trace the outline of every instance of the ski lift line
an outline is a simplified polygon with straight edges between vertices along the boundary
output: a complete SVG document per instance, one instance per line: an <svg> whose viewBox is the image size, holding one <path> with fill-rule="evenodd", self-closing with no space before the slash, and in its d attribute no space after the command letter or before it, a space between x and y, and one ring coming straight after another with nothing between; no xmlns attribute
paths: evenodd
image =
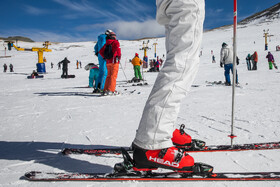
<svg viewBox="0 0 280 187"><path fill-rule="evenodd" d="M236 39L237 27L237 0L234 0L234 5L233 7L234 15L233 22L234 20L233 29L233 69L232 92L232 107L231 124L231 134L229 136L231 139L231 145L233 148L233 140L236 136L234 134L234 127L235 109L235 93L236 75L236 61L237 53L236 55L237 49Z"/></svg>

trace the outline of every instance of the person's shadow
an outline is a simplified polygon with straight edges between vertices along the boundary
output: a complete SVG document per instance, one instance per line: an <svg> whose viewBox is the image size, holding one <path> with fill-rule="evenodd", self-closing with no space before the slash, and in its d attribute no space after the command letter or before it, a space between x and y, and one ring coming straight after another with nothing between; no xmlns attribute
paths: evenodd
<svg viewBox="0 0 280 187"><path fill-rule="evenodd" d="M106 146L100 145L92 146L88 146L73 144L69 144L53 142L16 142L0 141L0 159L5 160L13 160L30 161L34 161L34 163L38 163L46 165L69 172L90 173L94 172L103 173L107 173L113 171L111 166L102 165L102 163L96 164L98 163L93 163L86 161L80 160L59 154L58 153L62 149L67 147L76 148L103 148Z"/></svg>

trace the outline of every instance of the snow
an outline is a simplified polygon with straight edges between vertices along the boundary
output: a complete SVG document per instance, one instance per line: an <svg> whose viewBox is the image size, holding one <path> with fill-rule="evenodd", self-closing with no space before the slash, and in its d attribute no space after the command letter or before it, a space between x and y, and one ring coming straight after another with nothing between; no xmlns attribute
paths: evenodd
<svg viewBox="0 0 280 187"><path fill-rule="evenodd" d="M76 60L80 60L83 66L90 62L99 63L93 52L94 42L68 43L53 43L48 47L54 51L43 53L47 60L47 72L42 79L29 79L25 78L35 69L37 58L37 52L7 51L11 58L0 58L1 67L5 63L14 65L14 73L0 73L1 98L0 103L1 130L0 135L0 186L125 186L168 186L175 183L165 182L121 182L99 183L91 182L54 182L50 183L30 182L22 179L23 174L28 171L37 170L55 172L110 172L114 164L122 161L121 156L107 156L97 157L86 155L80 155L62 156L59 152L63 147L92 147L99 148L109 146L131 146L145 103L154 83L157 73L144 72L144 77L150 85L141 87L133 87L125 83L126 77L130 80L133 76L133 70L129 60L137 53L143 56L142 45L143 41L120 41L123 54L117 82L117 90L124 94L113 97L97 97L91 93L93 89L85 88L88 84L88 72L83 69L76 69ZM233 141L238 144L247 143L279 141L280 131L280 103L279 99L280 91L280 70L269 70L264 45L263 30L268 28L270 33L274 35L269 43L269 48L280 67L280 52L275 52L275 46L280 44L280 24L278 19L270 23L256 23L238 27L238 56L241 62L237 67L241 88L236 88L235 123L234 131L237 136ZM175 126L185 123L187 132L194 138L206 141L208 145L215 144L230 144L231 106L231 87L218 86L207 86L206 81L224 81L224 70L219 65L219 55L221 44L225 42L231 45L232 39L232 28L226 28L204 33L200 70L193 84L200 87L192 87L188 95L182 102L181 109ZM221 172L280 171L279 150L263 150L257 151L206 153L191 153L196 162L203 162L214 166L214 171ZM279 186L279 182L178 182L175 186ZM76 74L76 79L60 79L61 70L57 70L56 64L60 61L67 57L71 62L69 69L69 74ZM165 53L165 38L150 39L148 57L153 59L154 53L152 44L157 42L157 52L160 57ZM252 54L255 50L259 53L258 71L247 71L245 59L248 53ZM20 47L28 48L43 46L40 42L33 43L17 42ZM217 63L212 63L211 49L213 50ZM4 46L0 45L0 56L4 56ZM49 68L52 61L55 65L54 69Z"/></svg>

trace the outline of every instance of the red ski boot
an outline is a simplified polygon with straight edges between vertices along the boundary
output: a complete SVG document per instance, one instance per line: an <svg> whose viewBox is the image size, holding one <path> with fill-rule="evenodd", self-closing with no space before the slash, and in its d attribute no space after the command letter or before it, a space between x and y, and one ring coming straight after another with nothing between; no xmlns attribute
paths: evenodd
<svg viewBox="0 0 280 187"><path fill-rule="evenodd" d="M205 146L205 142L200 140L194 139L184 131L185 126L183 123L180 127L180 129L176 129L174 130L172 139L171 139L174 145L178 148L182 148L186 150L200 150L204 148Z"/></svg>
<svg viewBox="0 0 280 187"><path fill-rule="evenodd" d="M172 139L171 139L174 145L179 148L190 148L192 144L192 140L191 136L186 133L185 132L184 130L185 126L183 123L180 127L180 129L176 129L174 130Z"/></svg>
<svg viewBox="0 0 280 187"><path fill-rule="evenodd" d="M134 166L136 167L132 168L137 171L146 171L155 170L158 168L162 168L169 169L177 171L186 172L193 172L194 160L193 158L181 149L174 147L158 150L146 150L139 147L135 145L133 145L133 150L134 148L133 154Z"/></svg>

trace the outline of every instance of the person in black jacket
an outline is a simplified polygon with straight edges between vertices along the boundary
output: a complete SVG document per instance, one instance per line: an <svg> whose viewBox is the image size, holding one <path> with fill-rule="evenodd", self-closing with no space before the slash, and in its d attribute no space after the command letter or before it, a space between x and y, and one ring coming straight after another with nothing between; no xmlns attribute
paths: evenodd
<svg viewBox="0 0 280 187"><path fill-rule="evenodd" d="M7 65L5 64L3 65L4 69L4 72L8 71L7 70Z"/></svg>
<svg viewBox="0 0 280 187"><path fill-rule="evenodd" d="M13 65L11 64L9 65L10 69L10 72L14 72L13 67Z"/></svg>
<svg viewBox="0 0 280 187"><path fill-rule="evenodd" d="M68 78L68 63L70 63L70 62L67 58L66 56L64 59L65 60L63 60L59 63L62 64L62 76L60 77L64 78Z"/></svg>

